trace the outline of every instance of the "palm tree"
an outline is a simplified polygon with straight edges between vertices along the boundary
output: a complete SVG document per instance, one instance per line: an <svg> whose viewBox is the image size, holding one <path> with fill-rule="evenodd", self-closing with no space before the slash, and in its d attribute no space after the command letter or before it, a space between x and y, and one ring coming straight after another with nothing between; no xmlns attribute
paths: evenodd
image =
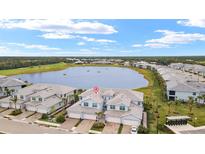
<svg viewBox="0 0 205 154"><path fill-rule="evenodd" d="M99 122L99 120L103 117L104 113L102 112L96 112L95 115L96 113L96 118L98 124Z"/></svg>
<svg viewBox="0 0 205 154"><path fill-rule="evenodd" d="M190 96L188 101L189 107L189 112L191 115L193 106L194 101L193 97Z"/></svg>
<svg viewBox="0 0 205 154"><path fill-rule="evenodd" d="M15 112L17 110L16 107L17 100L17 96L15 94L14 96L10 98L11 103L13 103L15 107Z"/></svg>
<svg viewBox="0 0 205 154"><path fill-rule="evenodd" d="M198 103L203 104L204 100L203 102L203 97L204 96L201 95L197 96L198 102Z"/></svg>
<svg viewBox="0 0 205 154"><path fill-rule="evenodd" d="M168 114L170 114L171 109L171 105L173 102L174 101L169 101L168 103L169 111L168 109Z"/></svg>

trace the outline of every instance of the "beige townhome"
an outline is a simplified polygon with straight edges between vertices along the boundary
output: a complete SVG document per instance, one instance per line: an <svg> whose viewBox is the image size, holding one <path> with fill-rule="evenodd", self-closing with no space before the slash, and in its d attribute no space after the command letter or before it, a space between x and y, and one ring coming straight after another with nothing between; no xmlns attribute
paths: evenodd
<svg viewBox="0 0 205 154"><path fill-rule="evenodd" d="M0 106L10 108L14 108L16 105L16 108L24 108L30 111L49 114L50 113L64 106L66 104L64 103L69 103L73 98L75 88L65 86L61 85L49 84L34 84L32 85L27 87L20 90L12 96L0 100ZM16 103L12 102L12 97L17 97L17 101Z"/></svg>

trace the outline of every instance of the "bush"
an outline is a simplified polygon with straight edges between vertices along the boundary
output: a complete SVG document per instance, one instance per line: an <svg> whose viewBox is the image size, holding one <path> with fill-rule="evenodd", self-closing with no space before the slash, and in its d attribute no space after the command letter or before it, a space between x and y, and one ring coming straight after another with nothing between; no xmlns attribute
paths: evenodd
<svg viewBox="0 0 205 154"><path fill-rule="evenodd" d="M102 131L105 126L105 124L101 122L95 122L91 129L92 130L98 131Z"/></svg>
<svg viewBox="0 0 205 154"><path fill-rule="evenodd" d="M22 113L21 109L17 109L13 111L9 114L15 116L16 116Z"/></svg>
<svg viewBox="0 0 205 154"><path fill-rule="evenodd" d="M65 119L64 115L60 115L56 117L56 122L58 123L62 123L66 120Z"/></svg>
<svg viewBox="0 0 205 154"><path fill-rule="evenodd" d="M148 129L144 127L141 125L140 125L138 129L138 133L141 134L148 134Z"/></svg>
<svg viewBox="0 0 205 154"><path fill-rule="evenodd" d="M41 118L43 120L48 120L49 116L47 114L43 114Z"/></svg>

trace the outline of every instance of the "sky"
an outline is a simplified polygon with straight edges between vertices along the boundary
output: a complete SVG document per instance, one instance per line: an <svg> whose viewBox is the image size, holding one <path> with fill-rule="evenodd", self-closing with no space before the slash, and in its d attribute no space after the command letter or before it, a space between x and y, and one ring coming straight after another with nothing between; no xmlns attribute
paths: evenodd
<svg viewBox="0 0 205 154"><path fill-rule="evenodd" d="M167 20L163 19L157 20L153 19L151 20L145 19L147 20L126 20L100 20L96 19L90 20L51 19L37 19L15 20L17 19L5 20L1 19L0 22L0 56L188 56L205 55L205 19L189 19Z"/></svg>

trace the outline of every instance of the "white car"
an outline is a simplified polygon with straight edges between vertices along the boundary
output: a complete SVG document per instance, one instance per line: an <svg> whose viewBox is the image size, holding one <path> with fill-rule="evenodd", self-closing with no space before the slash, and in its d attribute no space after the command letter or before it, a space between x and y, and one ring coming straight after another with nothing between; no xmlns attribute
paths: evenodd
<svg viewBox="0 0 205 154"><path fill-rule="evenodd" d="M137 127L136 126L132 126L131 130L131 134L137 134Z"/></svg>

